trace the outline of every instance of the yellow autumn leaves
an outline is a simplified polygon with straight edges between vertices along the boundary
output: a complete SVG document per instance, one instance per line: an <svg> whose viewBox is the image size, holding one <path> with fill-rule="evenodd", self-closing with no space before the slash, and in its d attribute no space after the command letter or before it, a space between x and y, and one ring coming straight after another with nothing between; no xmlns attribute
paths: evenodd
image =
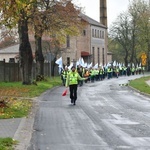
<svg viewBox="0 0 150 150"><path fill-rule="evenodd" d="M27 100L23 99L25 100L21 99L23 100L17 99L8 99L10 100L6 101L6 107L0 107L0 119L14 118L18 118L27 116L32 104L30 100Z"/></svg>
<svg viewBox="0 0 150 150"><path fill-rule="evenodd" d="M31 101L32 100L26 99L24 97L28 91L28 89L26 88L3 88L5 89L0 89L0 96L1 94L0 101L0 119L13 118L18 118L23 117L27 115L30 109L32 104Z"/></svg>

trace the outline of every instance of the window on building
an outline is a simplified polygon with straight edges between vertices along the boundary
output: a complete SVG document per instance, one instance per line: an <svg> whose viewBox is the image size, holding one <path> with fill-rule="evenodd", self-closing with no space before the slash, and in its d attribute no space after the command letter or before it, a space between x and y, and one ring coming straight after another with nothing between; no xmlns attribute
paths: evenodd
<svg viewBox="0 0 150 150"><path fill-rule="evenodd" d="M100 30L100 39L101 37L102 39L102 35L101 34L102 34Z"/></svg>
<svg viewBox="0 0 150 150"><path fill-rule="evenodd" d="M95 65L95 48L93 46L92 48L93 60L93 65Z"/></svg>
<svg viewBox="0 0 150 150"><path fill-rule="evenodd" d="M100 64L100 48L98 48L98 67Z"/></svg>
<svg viewBox="0 0 150 150"><path fill-rule="evenodd" d="M102 51L103 53L102 52L103 60L103 65L104 67L105 59L104 47Z"/></svg>
<svg viewBox="0 0 150 150"><path fill-rule="evenodd" d="M70 39L69 35L67 35L66 42L67 49L69 46L70 48Z"/></svg>
<svg viewBox="0 0 150 150"><path fill-rule="evenodd" d="M102 31L102 37L104 40L104 31Z"/></svg>
<svg viewBox="0 0 150 150"><path fill-rule="evenodd" d="M86 30L83 30L83 36L86 36Z"/></svg>
<svg viewBox="0 0 150 150"><path fill-rule="evenodd" d="M99 29L98 31L97 29L98 35L97 35L99 39Z"/></svg>
<svg viewBox="0 0 150 150"><path fill-rule="evenodd" d="M95 28L95 37L97 37L97 30Z"/></svg>
<svg viewBox="0 0 150 150"><path fill-rule="evenodd" d="M105 38L105 31L103 31L103 38Z"/></svg>
<svg viewBox="0 0 150 150"><path fill-rule="evenodd" d="M94 29L92 29L92 37L94 37Z"/></svg>
<svg viewBox="0 0 150 150"><path fill-rule="evenodd" d="M70 57L67 57L67 66L70 66Z"/></svg>

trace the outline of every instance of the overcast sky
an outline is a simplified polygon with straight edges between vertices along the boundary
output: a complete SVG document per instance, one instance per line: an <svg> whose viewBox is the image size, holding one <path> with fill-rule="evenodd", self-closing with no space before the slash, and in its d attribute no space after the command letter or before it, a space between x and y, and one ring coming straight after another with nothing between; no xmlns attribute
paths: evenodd
<svg viewBox="0 0 150 150"><path fill-rule="evenodd" d="M107 0L107 15L108 21L108 25L109 27L111 23L116 20L117 16L121 13L127 10L128 9L129 1L130 0ZM73 2L74 2L79 6L84 7L85 13L88 16L94 19L95 20L99 21L99 6L100 8L99 1L101 0L73 0Z"/></svg>

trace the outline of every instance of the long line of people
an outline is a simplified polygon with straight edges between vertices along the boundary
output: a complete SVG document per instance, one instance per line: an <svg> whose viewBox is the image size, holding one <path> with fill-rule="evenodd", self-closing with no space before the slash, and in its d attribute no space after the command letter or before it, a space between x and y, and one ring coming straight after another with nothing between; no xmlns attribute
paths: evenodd
<svg viewBox="0 0 150 150"><path fill-rule="evenodd" d="M78 85L81 86L82 86L84 81L85 83L90 82L101 81L105 79L117 78L121 76L127 76L140 74L144 74L144 69L145 71L144 67L136 67L132 66L134 67L127 66L129 67L121 66L123 67L116 66L112 66L96 68L85 68L79 65L80 66L77 66L76 70L79 74L81 77L88 78L85 81L81 80L78 81ZM65 86L67 76L70 70L69 70L67 66L66 66L64 70L61 71L61 76L62 84Z"/></svg>

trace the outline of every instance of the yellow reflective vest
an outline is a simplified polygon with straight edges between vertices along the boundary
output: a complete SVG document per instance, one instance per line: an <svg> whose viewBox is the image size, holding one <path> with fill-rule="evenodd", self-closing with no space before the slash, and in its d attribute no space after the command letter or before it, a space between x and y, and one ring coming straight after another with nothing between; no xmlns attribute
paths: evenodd
<svg viewBox="0 0 150 150"><path fill-rule="evenodd" d="M66 81L66 88L69 84L70 85L78 84L78 80L85 80L85 78L80 77L80 75L76 72L72 72L72 71L68 73Z"/></svg>

